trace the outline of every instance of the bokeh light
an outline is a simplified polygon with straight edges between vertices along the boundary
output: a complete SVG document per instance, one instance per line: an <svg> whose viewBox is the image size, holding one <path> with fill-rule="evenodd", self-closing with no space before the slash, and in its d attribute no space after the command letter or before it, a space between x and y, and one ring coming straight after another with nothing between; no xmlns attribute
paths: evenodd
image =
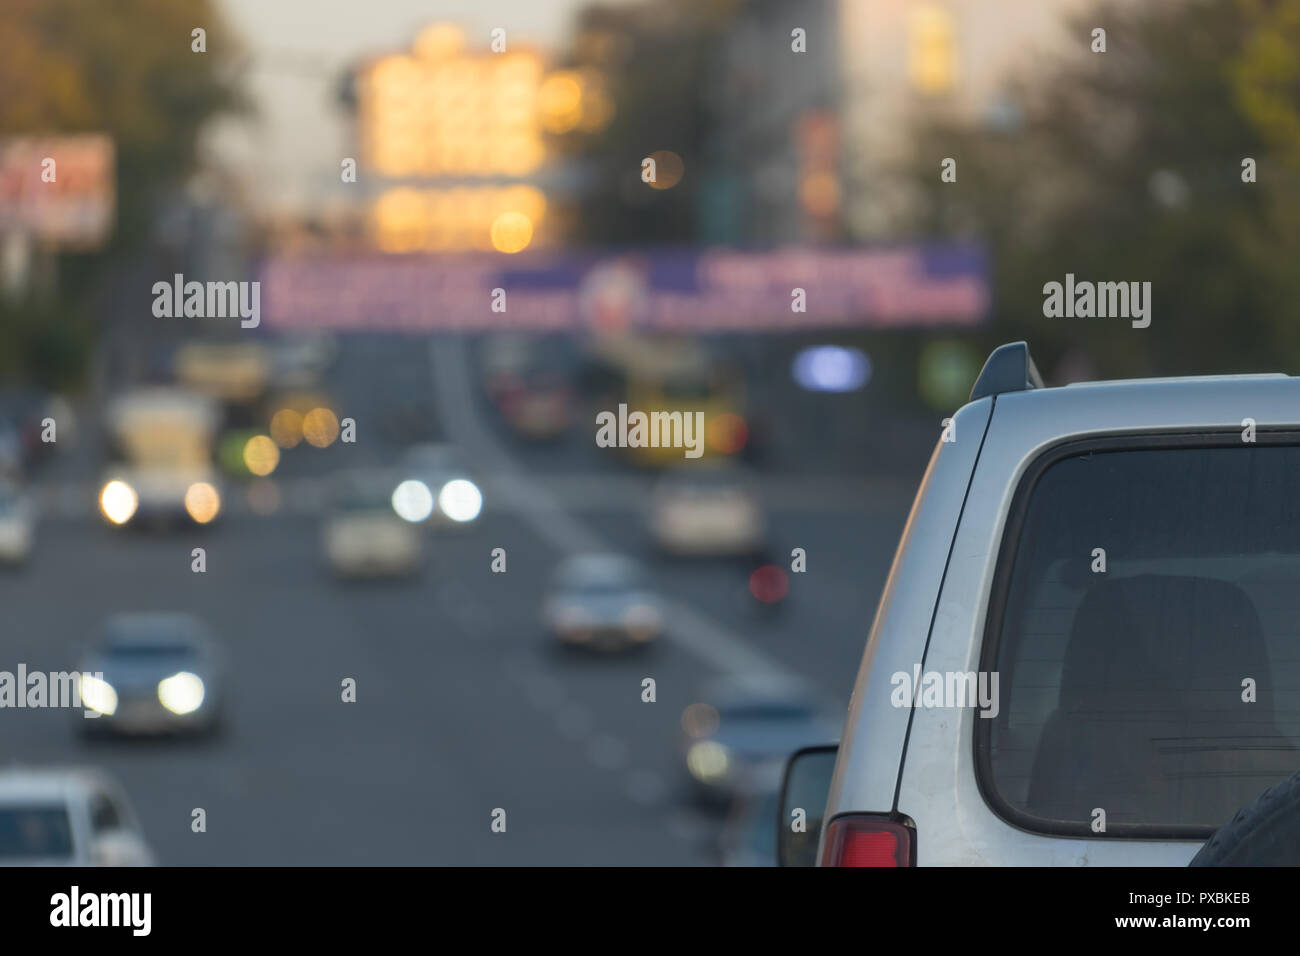
<svg viewBox="0 0 1300 956"><path fill-rule="evenodd" d="M673 188L680 182L684 174L684 163L681 157L674 152L667 150L658 150L650 154L650 159L654 160L655 166L655 180L647 184L656 190L665 190Z"/></svg>
<svg viewBox="0 0 1300 956"><path fill-rule="evenodd" d="M758 601L769 604L778 602L785 598L788 592L789 584L788 577L783 569L774 565L764 565L755 570L750 576L749 583L750 592Z"/></svg>
<svg viewBox="0 0 1300 956"><path fill-rule="evenodd" d="M210 523L218 514L220 507L220 498L215 488L209 482L195 482L189 486L184 497L184 503L186 511L194 521L200 524Z"/></svg>
<svg viewBox="0 0 1300 956"><path fill-rule="evenodd" d="M935 409L951 410L965 403L981 367L982 356L966 343L953 340L941 340L927 343L921 351L918 370L918 390L922 399Z"/></svg>
<svg viewBox="0 0 1300 956"><path fill-rule="evenodd" d="M734 413L727 412L712 417L706 424L706 434L709 447L720 454L729 455L734 454L743 449L748 440L748 425L742 417Z"/></svg>
<svg viewBox="0 0 1300 956"><path fill-rule="evenodd" d="M337 439L339 432L339 422L334 412L327 408L319 407L309 411L303 419L302 426L303 435L310 444L319 448L327 447Z"/></svg>
<svg viewBox="0 0 1300 956"><path fill-rule="evenodd" d="M861 349L834 345L821 345L802 349L796 356L792 364L792 376L798 385L808 391L839 393L855 391L863 387L871 377L872 367L868 356Z"/></svg>
<svg viewBox="0 0 1300 956"><path fill-rule="evenodd" d="M716 709L707 703L698 702L690 705L684 710L681 719L681 726L687 735L696 738L706 737L714 733L719 728L719 715Z"/></svg>
<svg viewBox="0 0 1300 956"><path fill-rule="evenodd" d="M253 435L246 443L243 450L243 461L250 473L259 477L264 477L271 474L277 466L280 458L279 449L274 441L266 435Z"/></svg>
<svg viewBox="0 0 1300 956"><path fill-rule="evenodd" d="M483 498L480 491L474 483L466 479L454 479L443 486L438 497L438 506L446 516L457 522L471 521L478 517L482 507Z"/></svg>
<svg viewBox="0 0 1300 956"><path fill-rule="evenodd" d="M432 514L434 506L433 494L424 482L414 479L408 479L400 483L391 495L391 503L394 510L403 520L414 523L425 521Z"/></svg>
<svg viewBox="0 0 1300 956"><path fill-rule="evenodd" d="M290 408L285 408L276 412L270 421L269 430L271 439L281 448L286 449L296 447L303 439L303 416L297 410Z"/></svg>
<svg viewBox="0 0 1300 956"><path fill-rule="evenodd" d="M582 79L578 73L566 70L551 74L542 84L538 92L537 106L540 122L549 133L562 134L574 129L582 122L583 87Z"/></svg>
<svg viewBox="0 0 1300 956"><path fill-rule="evenodd" d="M491 241L494 248L503 253L513 254L523 250L530 244L533 234L533 225L531 220L521 212L511 211L500 214L494 221L491 227Z"/></svg>
<svg viewBox="0 0 1300 956"><path fill-rule="evenodd" d="M126 482L119 480L112 480L105 485L100 495L100 506L105 517L114 524L123 524L133 516L138 506L138 497L133 489Z"/></svg>

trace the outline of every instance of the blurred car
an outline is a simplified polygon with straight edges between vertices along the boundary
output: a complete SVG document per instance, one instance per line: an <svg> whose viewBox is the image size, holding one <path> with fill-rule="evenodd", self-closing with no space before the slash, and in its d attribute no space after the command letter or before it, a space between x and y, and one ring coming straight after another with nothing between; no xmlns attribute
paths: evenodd
<svg viewBox="0 0 1300 956"><path fill-rule="evenodd" d="M663 629L663 614L659 597L654 591L645 570L635 561L618 554L590 553L568 558L559 566L543 605L543 621L547 631L566 645L578 645L603 650L617 650L646 645L659 637Z"/></svg>
<svg viewBox="0 0 1300 956"><path fill-rule="evenodd" d="M729 867L777 867L777 830L775 826L780 812L781 765L768 763L742 782L730 806L720 839L720 864Z"/></svg>
<svg viewBox="0 0 1300 956"><path fill-rule="evenodd" d="M661 478L652 493L648 521L650 535L659 548L670 554L707 556L754 555L762 551L766 535L765 519L757 482L741 468L721 465L679 468Z"/></svg>
<svg viewBox="0 0 1300 956"><path fill-rule="evenodd" d="M0 866L148 866L155 862L124 791L106 775L90 770L43 770L17 768L0 770Z"/></svg>
<svg viewBox="0 0 1300 956"><path fill-rule="evenodd" d="M32 549L35 526L35 507L30 498L16 487L0 484L0 562L16 565L25 563Z"/></svg>
<svg viewBox="0 0 1300 956"><path fill-rule="evenodd" d="M483 499L479 485L470 476L470 472L453 446L441 443L425 443L413 446L403 455L399 469L402 480L393 498L394 507L402 518L413 523L423 523L436 528L468 527L476 521L482 511Z"/></svg>
<svg viewBox="0 0 1300 956"><path fill-rule="evenodd" d="M570 428L576 416L576 395L570 381L577 375L573 356L552 342L527 339L515 336L494 336L484 344L481 361L481 371L486 393L512 432L528 440L542 441L558 438Z"/></svg>
<svg viewBox="0 0 1300 956"><path fill-rule="evenodd" d="M401 518L395 509L397 492L391 476L379 472L347 474L339 480L322 522L321 545L327 565L339 577L386 577L410 575L418 570L422 554L421 535L413 524Z"/></svg>
<svg viewBox="0 0 1300 956"><path fill-rule="evenodd" d="M143 523L168 524L179 522L206 524L217 518L221 508L221 486L212 463L213 443L221 414L213 399L178 388L144 388L127 393L110 402L105 417L109 441L116 459L105 471L99 499L100 509L109 524L120 526Z"/></svg>
<svg viewBox="0 0 1300 956"><path fill-rule="evenodd" d="M176 381L187 388L211 398L229 407L251 407L263 396L268 386L272 368L272 358L266 346L259 342L229 341L202 341L187 343L179 348L174 358Z"/></svg>
<svg viewBox="0 0 1300 956"><path fill-rule="evenodd" d="M518 382L504 389L499 399L499 408L506 423L515 434L528 440L541 441L556 439L566 433L574 421L576 398L572 389L562 376L547 372L534 372L520 378Z"/></svg>
<svg viewBox="0 0 1300 956"><path fill-rule="evenodd" d="M692 791L705 804L720 805L734 798L747 779L783 768L788 757L802 747L839 739L840 721L828 714L812 690L796 677L731 676L712 682L683 713L681 749Z"/></svg>
<svg viewBox="0 0 1300 956"><path fill-rule="evenodd" d="M224 667L221 656L206 626L191 614L148 612L118 615L109 619L99 641L90 651L80 667L82 704L90 714L79 718L79 728L89 733L107 732L124 734L201 733L215 729L220 718Z"/></svg>
<svg viewBox="0 0 1300 956"><path fill-rule="evenodd" d="M525 369L535 361L535 348L530 339L518 335L499 334L488 337L484 342L480 354L480 374L488 397L494 404L498 404L503 393L512 386Z"/></svg>

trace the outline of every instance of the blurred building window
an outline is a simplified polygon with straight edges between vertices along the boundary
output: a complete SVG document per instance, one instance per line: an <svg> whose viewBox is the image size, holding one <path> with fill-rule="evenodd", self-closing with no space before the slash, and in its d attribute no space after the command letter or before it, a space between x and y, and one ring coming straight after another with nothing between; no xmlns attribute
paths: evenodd
<svg viewBox="0 0 1300 956"><path fill-rule="evenodd" d="M956 33L954 17L939 4L927 3L918 7L912 14L909 25L908 70L910 82L916 91L929 95L943 94L952 90L956 79Z"/></svg>

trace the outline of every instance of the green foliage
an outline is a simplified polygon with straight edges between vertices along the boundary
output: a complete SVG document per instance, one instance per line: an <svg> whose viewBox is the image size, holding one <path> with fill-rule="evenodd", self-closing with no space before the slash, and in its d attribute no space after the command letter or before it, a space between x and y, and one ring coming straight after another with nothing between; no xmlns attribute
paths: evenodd
<svg viewBox="0 0 1300 956"><path fill-rule="evenodd" d="M710 127L703 92L710 81L709 66L720 46L719 37L733 14L737 0L651 0L634 6L593 5L581 13L571 66L596 70L607 79L615 110L610 124L597 134L570 134L564 147L582 156L588 182L584 201L578 211L577 234L587 241L601 243L687 241L698 235L696 216L705 182L705 150ZM670 189L654 190L640 181L642 159L659 150L670 150L682 158L685 172L679 184Z"/></svg>
<svg viewBox="0 0 1300 956"><path fill-rule="evenodd" d="M182 183L196 163L200 130L214 114L244 106L230 73L237 52L219 20L212 0L112 0L5 0L0 5L0 32L4 52L0 59L0 136L103 132L113 137L116 153L116 230L108 248L95 255L64 255L56 270L60 277L57 293L0 305L0 375L49 385L73 383L82 373L98 323L88 320L83 309L105 265L121 253L146 241L161 191ZM191 51L191 31L198 26L206 29L206 54Z"/></svg>
<svg viewBox="0 0 1300 956"><path fill-rule="evenodd" d="M995 324L984 345L1023 337L1030 341L1046 375L1065 352L1085 352L1103 375L1287 370L1300 363L1300 165L1300 3L1245 0L1192 0L1103 6L1079 18L1070 33L1080 39L1076 54L1046 75L1035 65L1035 84L1012 87L1025 121L1010 132L937 123L919 131L913 181L920 203L911 228L919 234L979 235L990 244L995 268ZM1135 331L1122 319L1044 318L1043 283L1062 280L1068 271L1081 280L1152 282L1152 326ZM1107 26L1108 53L1090 53L1086 39L1095 24ZM958 159L958 183L939 183L939 156ZM1242 182L1242 160L1256 159L1258 182Z"/></svg>

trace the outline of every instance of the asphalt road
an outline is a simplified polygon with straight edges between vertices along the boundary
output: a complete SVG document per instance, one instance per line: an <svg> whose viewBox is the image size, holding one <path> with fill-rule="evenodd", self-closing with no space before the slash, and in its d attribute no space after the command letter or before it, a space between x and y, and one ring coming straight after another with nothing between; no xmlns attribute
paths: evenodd
<svg viewBox="0 0 1300 956"><path fill-rule="evenodd" d="M479 401L469 344L374 336L344 340L328 386L358 425L358 444L288 454L282 467L285 508L266 517L235 506L222 525L171 535L114 532L93 514L94 463L85 455L67 455L40 482L48 507L29 568L0 575L0 669L65 670L75 666L78 649L108 614L126 610L183 609L205 617L225 642L232 660L226 730L213 741L82 741L76 733L79 714L56 710L0 710L0 763L101 765L124 782L160 861L175 864L581 864L658 865L711 863L718 820L684 802L677 738L679 715L703 681L721 671L772 668L806 675L833 701L847 701L870 620L919 474L901 477L837 472L777 461L765 486L775 556L806 548L809 571L791 577L791 594L776 613L763 613L746 589L748 568L726 561L658 561L647 549L642 513L649 479L602 455L579 434L558 449L514 444ZM437 435L464 442L482 465L488 509L472 531L430 538L427 566L413 582L338 586L321 567L309 483L336 467L391 462L405 442ZM595 658L557 651L538 630L538 608L550 571L562 554L596 544L646 558L671 605L669 638L637 656ZM191 572L190 548L207 548L207 573ZM490 552L507 548L508 573L491 573ZM656 678L657 702L641 702L642 678ZM206 809L207 833L191 832L191 810ZM341 680L357 680L357 702L341 701ZM496 808L506 810L506 833L490 830Z"/></svg>

